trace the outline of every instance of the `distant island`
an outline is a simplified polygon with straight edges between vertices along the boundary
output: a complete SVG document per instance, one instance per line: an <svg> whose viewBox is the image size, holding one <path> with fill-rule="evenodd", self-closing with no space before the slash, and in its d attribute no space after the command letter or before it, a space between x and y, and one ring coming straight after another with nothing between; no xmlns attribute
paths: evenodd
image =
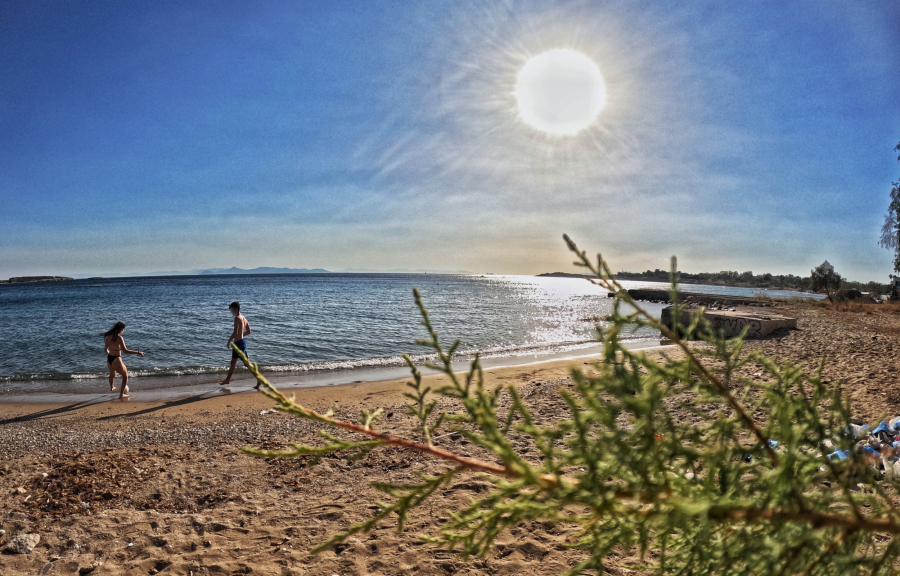
<svg viewBox="0 0 900 576"><path fill-rule="evenodd" d="M318 268L313 269L277 267L259 267L252 269L244 269L236 267L230 268L220 268L132 273L124 273L108 272L103 276L78 276L74 279L83 281L110 280L121 278L210 275L266 275L289 274L463 274L467 275L472 273L464 270L428 270L394 269L388 270L348 269L335 271ZM18 277L7 280L0 280L0 284L11 283L62 280L73 280L73 278L57 276L35 276L31 277Z"/></svg>
<svg viewBox="0 0 900 576"><path fill-rule="evenodd" d="M472 273L466 270L452 270L430 269L413 269L399 268L397 269L378 270L368 269L347 269L339 271L341 273L364 274L425 274L448 275L471 275Z"/></svg>
<svg viewBox="0 0 900 576"><path fill-rule="evenodd" d="M745 272L727 271L694 274L678 271L677 275L679 284L700 284L747 288L805 291L810 290L810 278L791 275L775 275L768 273L756 275L749 271ZM658 269L642 272L619 272L615 274L617 279L631 281L661 282L668 283L671 279L668 271ZM876 282L860 282L843 280L842 288L882 294L890 293L890 285ZM586 278L594 277L589 275L560 272L538 274L541 277Z"/></svg>
<svg viewBox="0 0 900 576"><path fill-rule="evenodd" d="M73 280L75 279L70 277L50 276L28 276L24 277L13 277L6 280L0 280L0 283L21 283L34 282L57 281Z"/></svg>
<svg viewBox="0 0 900 576"><path fill-rule="evenodd" d="M253 269L242 269L235 267L227 269L221 268L206 269L197 273L201 275L241 274L308 274L329 273L329 271L324 269L298 269L288 268L266 267L260 267Z"/></svg>

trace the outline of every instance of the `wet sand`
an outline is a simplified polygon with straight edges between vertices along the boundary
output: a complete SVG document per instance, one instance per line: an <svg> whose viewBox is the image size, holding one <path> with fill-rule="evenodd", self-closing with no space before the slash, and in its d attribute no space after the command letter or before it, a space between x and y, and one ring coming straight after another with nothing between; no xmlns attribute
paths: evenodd
<svg viewBox="0 0 900 576"><path fill-rule="evenodd" d="M240 365L229 385L224 387L218 385L226 373L189 376L130 376L129 387L132 393L130 402L159 402L196 396L217 394L222 391L239 392L252 390L256 382L250 373ZM117 399L118 393L110 393L107 378L78 379L77 385L72 381L42 381L36 390L0 393L0 404L65 404L105 402ZM405 366L369 367L346 370L313 370L304 372L265 372L270 382L282 390L331 386L362 382L378 382L408 378L409 368ZM558 351L481 357L482 368L489 369L546 363L556 360L574 360L602 353L602 345L596 344L580 345ZM634 339L623 344L632 350L658 346L658 339ZM455 371L466 371L471 363L471 359L454 361ZM422 371L426 374L435 372L423 367ZM116 377L116 385L120 385L121 377Z"/></svg>
<svg viewBox="0 0 900 576"><path fill-rule="evenodd" d="M563 524L526 523L498 538L498 546L484 558L464 563L459 556L422 543L415 535L438 532L441 512L459 507L487 487L473 473L458 477L451 488L411 515L407 530L399 535L391 522L342 546L312 556L307 549L339 530L371 516L376 495L369 481L413 481L417 472L432 473L446 469L443 463L389 447L355 463L328 457L318 467L307 468L302 460L263 460L241 453L240 446L278 448L293 440L314 443L319 426L278 413L266 413L272 402L257 392L229 394L198 395L156 402L0 405L0 527L5 530L0 546L18 533L38 533L42 539L29 555L0 554L0 574L248 574L506 574L537 575L561 573L582 558L582 552L565 547L574 534ZM900 366L900 315L885 312L841 313L803 304L785 304L776 311L799 317L799 329L779 338L746 344L784 359L814 365L822 355L826 358L825 379L841 380L853 403L854 415L869 420L900 414L900 395L895 378ZM405 379L295 390L299 402L321 411L333 409L337 416L354 420L361 408L384 408L387 417L380 428L398 435L414 436L412 419L403 412ZM586 358L488 370L488 384L514 384L539 420L548 422L566 415L557 390L567 385L570 368L591 369ZM467 455L479 455L464 439L445 436L436 445ZM638 559L624 553L610 562L612 574L634 573L618 567ZM453 411L452 403L444 400L441 407Z"/></svg>

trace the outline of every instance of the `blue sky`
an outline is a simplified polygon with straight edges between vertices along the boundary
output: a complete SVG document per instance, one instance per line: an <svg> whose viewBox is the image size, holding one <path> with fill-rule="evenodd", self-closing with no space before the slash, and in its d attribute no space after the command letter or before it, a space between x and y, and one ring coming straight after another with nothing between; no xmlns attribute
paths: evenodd
<svg viewBox="0 0 900 576"><path fill-rule="evenodd" d="M664 268L673 254L686 272L729 270L804 274L826 258L850 278L887 280L892 256L876 244L892 181L900 177L894 146L900 141L900 4L879 1L693 2L676 9L670 2L189 2L54 2L5 0L0 15L0 278L32 274L96 275L221 267L420 268L520 274L572 269L560 235L567 232L588 251L602 251L616 269ZM518 71L533 56L554 48L576 49L596 62L606 82L607 102L596 122L575 136L543 135L521 120L513 92Z"/></svg>

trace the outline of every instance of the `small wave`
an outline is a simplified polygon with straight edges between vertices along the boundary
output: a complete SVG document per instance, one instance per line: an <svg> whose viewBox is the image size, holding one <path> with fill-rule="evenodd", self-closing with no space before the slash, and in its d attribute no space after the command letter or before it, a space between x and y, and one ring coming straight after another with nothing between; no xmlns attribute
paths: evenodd
<svg viewBox="0 0 900 576"><path fill-rule="evenodd" d="M28 374L17 374L10 376L0 376L0 383L24 381L52 381L85 380L102 378L108 375L103 373L30 373Z"/></svg>
<svg viewBox="0 0 900 576"><path fill-rule="evenodd" d="M348 370L364 368L393 367L406 366L406 362L401 355L394 356L312 362L308 362L268 365L260 364L262 370L268 372L298 372ZM596 339L585 340L548 344L537 344L500 346L479 350L468 350L458 351L454 356L454 361L464 361L474 359L476 354L485 359L492 358L547 354L579 349L599 345ZM410 359L417 365L438 360L437 354L426 354L414 355L410 354ZM644 338L633 338L638 341Z"/></svg>
<svg viewBox="0 0 900 576"><path fill-rule="evenodd" d="M332 371L339 371L370 368L407 366L401 354L392 356L305 362L296 362L273 364L260 363L260 368L265 372L276 373ZM473 360L476 354L485 359L492 358L547 354L563 352L595 346L599 343L594 338L574 341L551 343L516 345L502 345L479 350L465 350L457 352L453 359L459 361ZM182 366L174 367L129 370L130 377L177 377L211 375L227 372L227 366ZM0 376L0 383L26 382L31 381L72 381L104 379L109 375L105 372L101 373L71 373L52 372L18 374L10 376ZM419 354L409 356L415 364L422 364L438 360L437 354ZM635 337L634 340L647 339Z"/></svg>
<svg viewBox="0 0 900 576"><path fill-rule="evenodd" d="M31 381L70 381L104 379L108 377L108 373L67 373L54 372L50 373L38 373L18 374L10 376L0 376L0 383ZM217 367L181 367L150 369L132 369L128 370L129 377L187 376L222 373L227 372L227 366Z"/></svg>

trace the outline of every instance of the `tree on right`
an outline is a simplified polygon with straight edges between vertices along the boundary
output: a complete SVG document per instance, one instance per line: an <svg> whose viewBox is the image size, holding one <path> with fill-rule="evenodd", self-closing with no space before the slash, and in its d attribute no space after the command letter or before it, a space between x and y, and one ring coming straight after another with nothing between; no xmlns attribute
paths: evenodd
<svg viewBox="0 0 900 576"><path fill-rule="evenodd" d="M879 244L888 249L895 251L894 268L894 272L900 272L900 181L893 183L893 187L890 195L890 201L884 224L882 228ZM900 151L900 143L894 150Z"/></svg>

